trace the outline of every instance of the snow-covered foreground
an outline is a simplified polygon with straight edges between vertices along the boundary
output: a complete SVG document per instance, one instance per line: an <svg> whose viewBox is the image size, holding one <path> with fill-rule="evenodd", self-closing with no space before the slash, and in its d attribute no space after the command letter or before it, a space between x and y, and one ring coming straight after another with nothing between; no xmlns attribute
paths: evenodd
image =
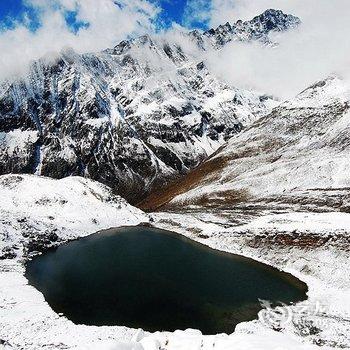
<svg viewBox="0 0 350 350"><path fill-rule="evenodd" d="M123 327L114 328L77 326L63 317L59 317L46 303L42 294L29 285L24 275L24 263L27 257L47 248L112 227L134 225L149 222L149 217L141 211L129 205L125 200L113 194L109 188L96 182L77 177L72 177L61 180L55 180L41 177L24 175L7 175L0 177L0 323L0 339L15 349L64 349L97 342L101 339L130 339L134 332Z"/></svg>
<svg viewBox="0 0 350 350"><path fill-rule="evenodd" d="M94 327L74 324L64 317L56 314L45 301L41 293L29 285L24 275L24 260L38 249L43 250L54 244L62 244L66 241L114 226L134 225L149 221L149 216L132 207L119 197L115 196L105 186L79 178L68 178L64 180L54 180L32 176L0 176L0 233L2 257L0 261L0 334L5 349L45 349L176 350L208 349L279 350L318 349L317 344L329 349L350 347L350 269L347 238L349 234L350 213L293 213L263 212L249 216L244 212L214 212L160 213L152 214L155 226L175 231L218 249L246 255L293 273L309 285L309 300L295 306L280 308L280 314L271 311L261 312L260 320L240 324L232 335L203 336L200 332L195 330L149 333L124 327Z"/></svg>
<svg viewBox="0 0 350 350"><path fill-rule="evenodd" d="M148 222L148 217L141 211L131 206L122 198L113 194L109 188L96 182L77 177L73 177L57 180L41 177L21 175L6 175L0 177L0 257L19 257L29 254L34 251L45 249L49 246L60 244L67 241L94 233L100 230L118 226L136 225L142 222Z"/></svg>

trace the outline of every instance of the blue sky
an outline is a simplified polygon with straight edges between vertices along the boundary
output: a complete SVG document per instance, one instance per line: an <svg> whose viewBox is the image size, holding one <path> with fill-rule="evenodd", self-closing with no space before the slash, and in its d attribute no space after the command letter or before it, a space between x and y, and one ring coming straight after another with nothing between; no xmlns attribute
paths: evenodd
<svg viewBox="0 0 350 350"><path fill-rule="evenodd" d="M162 9L162 14L161 12L160 18L164 20L167 24L168 23L173 21L181 24L185 6L187 1L185 0L163 0L165 1L160 1L160 5Z"/></svg>
<svg viewBox="0 0 350 350"><path fill-rule="evenodd" d="M5 25L9 25L8 20L13 19L18 19L23 10L23 6L21 0L10 0L12 1L4 0L0 0L0 19L3 27Z"/></svg>
<svg viewBox="0 0 350 350"><path fill-rule="evenodd" d="M148 0L157 5L162 9L157 19L158 29L167 28L174 22L186 26L195 27L203 29L207 28L207 20L200 20L188 21L188 4L194 1L192 0ZM0 0L0 26L2 30L10 28L14 26L14 23L24 23L30 28L35 31L40 25L39 21L38 10L26 5L24 0ZM76 21L76 13L72 12L66 12L66 20L72 31L76 31L81 27L87 26L89 24ZM204 0L210 6L210 0Z"/></svg>
<svg viewBox="0 0 350 350"><path fill-rule="evenodd" d="M193 9L197 4L198 8L197 14L202 13L205 7L210 8L211 0L203 0L199 1L191 0L162 0L157 2L162 9L162 11L159 17L165 26L170 25L173 21L181 25L203 29L208 29L207 20L202 19L198 20L196 13L188 12L195 10ZM189 21L189 15L193 17Z"/></svg>

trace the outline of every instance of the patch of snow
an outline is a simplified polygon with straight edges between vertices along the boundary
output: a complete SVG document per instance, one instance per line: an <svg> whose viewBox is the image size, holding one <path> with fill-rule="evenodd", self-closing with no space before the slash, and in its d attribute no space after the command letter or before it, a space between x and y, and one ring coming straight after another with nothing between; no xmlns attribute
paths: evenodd
<svg viewBox="0 0 350 350"><path fill-rule="evenodd" d="M10 156L17 152L22 152L26 149L27 145L31 145L35 143L38 139L38 132L33 130L31 131L23 131L18 129L8 132L0 132L0 150L6 150Z"/></svg>

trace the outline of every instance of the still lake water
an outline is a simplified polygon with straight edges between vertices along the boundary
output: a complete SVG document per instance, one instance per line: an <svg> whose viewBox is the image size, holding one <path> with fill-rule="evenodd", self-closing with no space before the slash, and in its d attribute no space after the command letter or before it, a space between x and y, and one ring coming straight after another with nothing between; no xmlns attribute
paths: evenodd
<svg viewBox="0 0 350 350"><path fill-rule="evenodd" d="M259 299L289 303L306 299L307 286L291 275L247 258L217 251L177 234L153 228L139 226L108 230L61 246L33 259L26 264L26 276L31 284L44 294L46 300L57 313L62 313L76 324L95 325L120 325L152 331L163 330L172 331L178 329L194 328L199 329L205 334L232 333L238 323L256 318L260 307Z"/></svg>

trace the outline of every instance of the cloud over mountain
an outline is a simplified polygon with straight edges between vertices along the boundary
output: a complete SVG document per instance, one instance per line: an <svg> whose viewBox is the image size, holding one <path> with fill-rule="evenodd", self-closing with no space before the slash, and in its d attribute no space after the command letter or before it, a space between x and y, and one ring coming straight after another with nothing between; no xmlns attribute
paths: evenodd
<svg viewBox="0 0 350 350"><path fill-rule="evenodd" d="M198 58L205 61L214 73L228 83L235 86L255 89L278 96L282 99L291 96L313 82L335 72L342 76L350 76L349 60L350 54L350 41L348 36L350 25L347 15L350 11L350 1L343 0L188 0L183 15L182 24L189 28L199 24L215 27L228 21L233 24L239 19L247 20L269 8L277 8L301 18L303 24L297 29L287 33L274 35L273 41L278 42L278 46L272 49L257 43L249 43L233 42L220 51L215 51ZM71 47L78 52L97 51L113 46L130 35L136 35L146 32L154 32L154 24L161 10L159 3L152 0L123 0L116 2L112 0L100 0L97 7L95 0L25 0L27 7L35 11L39 24L34 31L24 13L22 23L14 22L10 29L6 29L0 32L0 47L2 54L0 58L0 79L23 70L30 61L60 50L65 47ZM198 49L190 46L187 39L178 35L179 40L191 51ZM77 26L73 27L67 22L67 14L72 15ZM173 35L174 27L160 35Z"/></svg>
<svg viewBox="0 0 350 350"><path fill-rule="evenodd" d="M24 13L22 23L14 22L11 27L0 32L0 49L2 53L0 59L0 77L19 72L27 65L28 61L37 59L51 52L56 52L65 47L72 47L79 52L101 50L116 43L131 34L139 33L152 28L152 21L159 11L158 7L145 0L123 0L116 2L112 0L99 0L98 3L94 0L25 0L25 6L36 14L37 20L37 27L34 31ZM67 15L73 15L76 22L84 24L74 31L67 21Z"/></svg>
<svg viewBox="0 0 350 350"><path fill-rule="evenodd" d="M256 44L232 43L219 53L209 57L210 66L225 80L235 85L253 88L276 95L282 98L290 97L315 81L333 73L346 77L350 77L350 40L348 34L350 30L350 24L348 17L350 10L350 2L346 0L252 0L213 0L210 21L211 25L215 26L223 23L228 20L232 22L239 19L245 20L268 8L278 8L301 18L302 24L298 29L273 38L280 44L273 49Z"/></svg>

